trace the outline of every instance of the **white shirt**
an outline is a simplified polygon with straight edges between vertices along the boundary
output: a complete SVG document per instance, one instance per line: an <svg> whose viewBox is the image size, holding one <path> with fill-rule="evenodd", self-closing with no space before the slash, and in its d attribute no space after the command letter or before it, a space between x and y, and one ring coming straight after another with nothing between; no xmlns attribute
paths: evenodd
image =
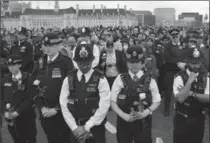
<svg viewBox="0 0 210 143"><path fill-rule="evenodd" d="M18 82L22 77L22 73L20 71L16 74L18 75L13 76L15 75L12 75L13 80L15 78Z"/></svg>
<svg viewBox="0 0 210 143"><path fill-rule="evenodd" d="M86 131L90 131L90 130L93 126L100 125L106 116L110 106L110 90L108 82L106 78L100 78L99 84L98 87L100 99L99 103L99 107L96 111L94 115L87 121L84 127L85 127ZM77 129L78 126L75 120L75 119L71 113L67 108L68 96L72 96L71 95L69 91L68 77L66 77L63 82L62 89L61 87L60 100L61 110L64 118L66 122L72 131L76 129ZM92 68L89 72L84 75L86 80L84 81L88 82L94 70ZM77 77L79 81L81 80L82 72L79 70L78 69L77 76Z"/></svg>
<svg viewBox="0 0 210 143"><path fill-rule="evenodd" d="M118 95L122 88L124 88L123 81L122 83L121 77L119 74L118 76L115 80L112 87L111 92L111 101L116 102L117 102L117 99ZM152 97L152 101L153 103L158 102L162 101L161 100L161 96L160 96L158 87L156 81L153 79L152 78L149 86L149 90L151 91ZM144 75L142 74L144 74L142 70L141 70L136 74L139 79ZM133 73L129 71L129 74L133 80L134 77L134 74Z"/></svg>
<svg viewBox="0 0 210 143"><path fill-rule="evenodd" d="M179 92L179 88L182 87L184 87L184 83L182 77L180 76L176 76L178 77L175 77L173 85L173 91L175 98L176 96ZM204 94L209 94L209 77L207 77L207 81L205 90ZM188 75L190 75L190 71L187 69L186 71Z"/></svg>
<svg viewBox="0 0 210 143"><path fill-rule="evenodd" d="M113 53L107 53L106 64L106 71L105 74L106 72L106 77L117 77L119 73L117 68L116 61L116 60L115 49Z"/></svg>
<svg viewBox="0 0 210 143"><path fill-rule="evenodd" d="M94 59L92 64L92 68L96 68L94 67L98 66L99 63L100 53L99 47L95 44L94 43L93 50L93 54L95 58ZM74 67L78 69L78 67L77 63L73 60L71 61L73 61ZM75 52L76 46L73 50L73 58L72 59L73 59L75 55Z"/></svg>
<svg viewBox="0 0 210 143"><path fill-rule="evenodd" d="M54 58L49 58L51 57L47 56L47 60L48 62L52 62L58 57L59 53L58 53L54 56L52 57Z"/></svg>

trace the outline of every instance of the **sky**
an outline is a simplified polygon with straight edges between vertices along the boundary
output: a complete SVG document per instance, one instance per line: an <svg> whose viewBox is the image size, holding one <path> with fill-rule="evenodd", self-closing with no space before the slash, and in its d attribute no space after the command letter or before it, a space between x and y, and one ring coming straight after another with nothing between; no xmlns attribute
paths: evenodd
<svg viewBox="0 0 210 143"><path fill-rule="evenodd" d="M59 5L61 9L62 8L76 7L76 4L79 4L80 9L92 9L94 4L97 9L101 8L101 4L102 4L108 8L117 8L117 4L121 5L120 6L120 8L124 8L124 5L127 5L127 9L133 8L131 9L136 10L148 10L152 12L153 12L154 8L175 8L176 10L176 19L179 17L177 16L183 12L198 12L203 15L208 14L208 18L209 16L209 1L59 1ZM32 7L32 8L36 8L39 4L39 8L42 9L50 9L54 8L54 1L31 1Z"/></svg>

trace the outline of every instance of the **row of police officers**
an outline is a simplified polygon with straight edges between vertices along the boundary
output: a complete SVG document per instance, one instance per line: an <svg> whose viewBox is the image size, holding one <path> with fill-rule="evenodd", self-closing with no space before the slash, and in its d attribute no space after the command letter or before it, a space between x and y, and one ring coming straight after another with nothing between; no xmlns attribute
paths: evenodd
<svg viewBox="0 0 210 143"><path fill-rule="evenodd" d="M109 110L110 106L117 115L117 139L118 143L152 143L152 113L160 106L161 99L155 78L144 68L145 60L146 59L142 45L136 45L128 48L125 55L127 62L128 72L118 75L114 82L112 87L110 87L106 78L102 72L92 67L94 59L93 46L85 41L81 41L77 46L75 50L74 60L78 66L76 70L71 59L60 54L60 44L62 40L55 33L49 33L44 36L43 45L43 49L46 54L42 58L42 68L32 70L32 72L27 72L22 68L24 64L22 57L19 55L13 55L9 56L7 62L9 73L4 76L3 85L3 115L8 123L8 129L15 143L36 143L35 105L38 109L40 114L40 121L49 143L106 143L105 132L105 124L107 120L106 116ZM187 68L176 75L174 81L171 85L176 99L175 108L176 113L174 117L174 143L201 143L203 138L205 117L203 112L209 102L209 78L200 70L203 60L203 56L198 48L191 48L185 53L187 58L183 61L187 64ZM173 77L174 73L168 73L169 80ZM19 52L24 51L23 47Z"/></svg>

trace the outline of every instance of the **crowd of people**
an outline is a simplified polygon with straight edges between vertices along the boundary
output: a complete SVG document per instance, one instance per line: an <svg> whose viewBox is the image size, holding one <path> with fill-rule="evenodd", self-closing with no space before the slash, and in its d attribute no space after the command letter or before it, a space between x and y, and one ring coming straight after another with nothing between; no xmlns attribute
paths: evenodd
<svg viewBox="0 0 210 143"><path fill-rule="evenodd" d="M175 109L173 140L174 143L201 143L204 135L205 115L207 113L209 100L209 28L205 27L172 26L168 27L164 26L145 26L122 27L105 27L101 26L93 27L82 27L78 28L72 27L67 27L64 29L55 28L27 29L23 27L19 30L16 29L12 31L1 29L1 57L0 61L1 75L1 99L2 103L1 109L2 115L8 124L8 129L15 143L36 143L36 137L37 133L35 120L36 118L35 108L39 110L40 122L49 143L106 143L105 126L107 113L111 110L117 114L117 139L118 143L152 143L152 113L158 108L162 100L164 105L163 116L169 116L172 111L171 106L173 103ZM175 99L174 103L171 101L173 96Z"/></svg>

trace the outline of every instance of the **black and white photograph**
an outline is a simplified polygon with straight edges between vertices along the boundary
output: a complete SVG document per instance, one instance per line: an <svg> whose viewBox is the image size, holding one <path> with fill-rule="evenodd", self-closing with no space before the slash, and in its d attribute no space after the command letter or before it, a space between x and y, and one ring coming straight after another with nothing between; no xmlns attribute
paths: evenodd
<svg viewBox="0 0 210 143"><path fill-rule="evenodd" d="M209 1L61 1L57 0L51 1L23 1L1 0L0 55L0 143L209 143L209 118L210 114L209 85L209 47L210 42L209 17Z"/></svg>

